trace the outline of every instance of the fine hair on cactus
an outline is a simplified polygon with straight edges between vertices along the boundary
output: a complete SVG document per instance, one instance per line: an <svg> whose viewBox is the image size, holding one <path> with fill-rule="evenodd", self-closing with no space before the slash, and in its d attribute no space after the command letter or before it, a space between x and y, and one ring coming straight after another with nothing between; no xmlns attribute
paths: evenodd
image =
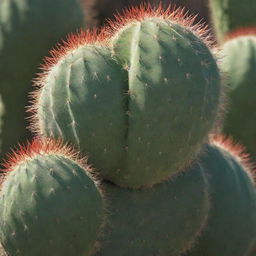
<svg viewBox="0 0 256 256"><path fill-rule="evenodd" d="M6 169L4 179L0 189L0 242L8 255L33 256L50 255L48 256L64 255L69 256L74 255L89 255L97 249L98 245L97 240L103 227L104 221L104 199L98 183L91 173L91 170L73 149L59 140L54 142L52 139L36 139L26 146L21 146L18 150L14 150L7 161L4 165Z"/></svg>
<svg viewBox="0 0 256 256"><path fill-rule="evenodd" d="M200 152L202 144L207 141L207 134L213 129L218 113L220 93L220 77L216 62L209 49L210 41L206 30L202 24L193 25L194 17L189 15L182 9L173 10L171 7L165 11L160 7L153 8L149 4L136 8L132 8L119 16L99 33L84 32L69 36L66 42L52 50L52 58L47 58L36 83L39 88L33 93L32 120L32 129L35 133L48 137L60 138L75 143L88 157L88 161L107 179L123 187L137 188L144 186L151 186L175 175L191 163Z"/></svg>

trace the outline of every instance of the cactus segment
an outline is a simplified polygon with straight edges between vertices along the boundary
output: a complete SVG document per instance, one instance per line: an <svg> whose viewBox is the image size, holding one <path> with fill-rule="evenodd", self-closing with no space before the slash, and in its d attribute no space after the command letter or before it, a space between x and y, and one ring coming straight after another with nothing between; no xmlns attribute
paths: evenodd
<svg viewBox="0 0 256 256"><path fill-rule="evenodd" d="M210 0L210 6L212 14L212 18L216 33L217 37L220 42L224 40L227 34L239 28L246 27L254 26L256 23L256 19L255 15L256 9L256 1L246 0L241 1L237 0Z"/></svg>
<svg viewBox="0 0 256 256"><path fill-rule="evenodd" d="M69 33L84 26L84 17L78 0L0 0L0 68L1 72L0 79L0 90L5 108L5 114L3 117L2 138L2 152L1 156L8 152L10 148L18 142L24 142L30 134L26 131L27 122L25 121L25 107L28 103L27 93L32 89L31 84L35 74L39 71L38 67L43 57L48 54L49 49Z"/></svg>
<svg viewBox="0 0 256 256"><path fill-rule="evenodd" d="M221 64L221 68L227 75L225 81L225 85L227 88L227 93L230 99L230 104L223 127L223 132L231 136L237 141L245 145L253 160L256 160L256 115L255 111L256 107L256 71L256 27L254 30L254 35L252 30L246 31L240 31L239 33L235 33L236 36L232 38L223 44L223 60Z"/></svg>
<svg viewBox="0 0 256 256"><path fill-rule="evenodd" d="M74 255L88 255L92 252L103 221L103 204L102 197L100 192L88 171L88 166L84 169L76 159L68 148L63 147L60 143L55 143L51 141L35 141L26 149L21 149L19 153L15 153L11 160L8 172L1 187L0 196L0 241L8 255L31 256L42 256L46 254L50 256L63 255L69 256Z"/></svg>
<svg viewBox="0 0 256 256"><path fill-rule="evenodd" d="M114 41L113 50L111 42L109 48L102 42L90 40L93 36L85 33L69 40L58 52L53 55L53 64L46 66L46 70L40 79L40 88L36 95L33 106L35 112L33 125L37 133L46 136L60 137L77 144L88 157L89 163L101 172L104 178L124 187L135 188L146 186L151 186L177 174L193 161L207 137L208 132L213 128L217 114L220 91L219 73L216 63L207 46L200 37L204 32L199 32L191 26L189 21L170 13L157 10L158 16L141 21L131 22L133 38L133 58L130 67L121 61L121 54L129 52L126 47L118 48L119 41L124 41L127 46L131 41L125 41L130 34L123 28L113 31L113 38L105 35L115 27L114 23L103 33L105 42ZM154 14L153 10L140 8L136 11L139 18ZM174 19L172 23L170 16Z"/></svg>
<svg viewBox="0 0 256 256"><path fill-rule="evenodd" d="M209 256L246 256L256 238L256 195L253 180L248 166L246 166L245 161L239 156L241 149L232 145L230 141L225 141L218 139L206 147L207 153L201 158L201 163L208 177L209 183L211 203L211 208L209 220L205 230L197 243L190 253L185 256L196 256L200 255Z"/></svg>
<svg viewBox="0 0 256 256"><path fill-rule="evenodd" d="M114 176L118 169L122 168L125 156L125 139L127 130L125 114L126 100L126 73L122 69L111 57L111 53L105 46L87 44L76 49L67 54L49 73L45 80L38 99L36 106L38 105L37 114L39 120L38 133L42 134L48 137L63 138L64 140L71 141L85 151L89 161L101 171L104 177L110 177Z"/></svg>
<svg viewBox="0 0 256 256"><path fill-rule="evenodd" d="M216 63L207 46L195 29L188 28L185 21L177 22L175 14L172 18L155 14L149 10L140 17L142 11L134 9L131 13L124 14L124 18L120 17L117 23L123 25L110 24L116 32L112 40L114 54L123 66L128 69L129 78L128 83L130 96L128 106L130 115L128 120L129 128L127 135L127 143L128 147L126 161L128 170L123 182L135 183L138 176L138 170L146 170L139 173L144 180L148 180L146 184L153 184L154 181L159 182L165 178L167 173L171 176L183 169L199 152L202 144L216 119L220 94L220 78Z"/></svg>
<svg viewBox="0 0 256 256"><path fill-rule="evenodd" d="M207 179L204 175L199 163L194 166L194 167L171 180L160 183L149 189L136 190L124 189L110 183L104 182L103 186L108 202L109 217L108 224L101 242L102 246L98 255L103 256L130 256L153 255L164 256L168 255L177 256L190 248L204 226L207 220L209 208L208 188Z"/></svg>

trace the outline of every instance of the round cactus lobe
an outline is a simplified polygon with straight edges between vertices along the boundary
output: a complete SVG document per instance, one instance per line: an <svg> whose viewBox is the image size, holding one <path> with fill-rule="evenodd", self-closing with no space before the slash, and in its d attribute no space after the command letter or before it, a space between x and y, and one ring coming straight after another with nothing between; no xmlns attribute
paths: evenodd
<svg viewBox="0 0 256 256"><path fill-rule="evenodd" d="M9 165L7 174L1 187L0 196L0 241L8 255L30 256L35 255L55 255L87 255L92 252L103 220L103 204L101 194L95 183L88 172L75 159L69 149L62 146L61 143L55 143L51 141L34 141L29 147L19 153L14 154Z"/></svg>
<svg viewBox="0 0 256 256"><path fill-rule="evenodd" d="M253 160L256 160L256 114L254 110L256 107L256 101L255 99L256 89L256 28L252 29L235 31L229 36L229 40L223 44L223 60L221 64L221 68L227 75L225 80L225 84L230 101L229 111L228 112L223 127L224 133L231 136L236 140L245 145Z"/></svg>
<svg viewBox="0 0 256 256"><path fill-rule="evenodd" d="M142 33L140 42L145 43L138 62L137 57L137 50L134 50L134 59L130 67L120 61L120 57L114 44L114 50L103 45L102 39L111 31L110 27L100 35L100 41L97 37L94 42L91 35L83 34L69 40L58 52L53 64L47 66L46 71L40 79L41 88L37 93L34 105L35 112L34 127L39 127L38 133L48 136L59 137L76 143L88 157L90 164L100 171L103 177L121 186L135 188L154 185L176 174L192 161L198 153L209 132L212 128L217 114L220 90L218 69L215 62L206 45L186 25L190 24L188 20L182 20L180 25L175 23L179 17L173 14L174 23L167 19L167 12L164 17L160 17L145 22L146 29L150 35ZM125 32L113 31L116 36ZM154 38L154 32L159 38L160 42ZM138 15L143 12L143 8L138 10ZM164 31L155 29L159 25ZM135 37L133 46L137 49L136 42ZM107 36L106 41L113 40ZM127 52L124 46L122 51Z"/></svg>
<svg viewBox="0 0 256 256"><path fill-rule="evenodd" d="M253 177L250 171L251 167L247 164L247 160L240 153L243 151L237 146L233 146L231 140L223 140L223 138L218 138L205 148L207 152L201 159L201 163L208 177L209 185L209 190L211 201L211 207L210 216L206 228L190 253L185 256L196 256L200 255L209 256L236 256L247 255L256 237L256 195L254 185Z"/></svg>
<svg viewBox="0 0 256 256"><path fill-rule="evenodd" d="M171 180L160 183L151 188L136 190L124 189L110 183L103 183L103 188L105 192L110 213L107 227L101 241L102 245L98 255L105 256L119 256L117 255L130 256L153 255L164 256L168 255L177 256L191 247L206 223L209 209L208 186L207 179L204 175L203 170L199 164L195 164L192 168Z"/></svg>
<svg viewBox="0 0 256 256"><path fill-rule="evenodd" d="M220 93L220 78L218 69L215 61L204 41L200 37L207 32L189 26L191 21L185 19L180 21L181 17L176 14L158 13L149 8L142 11L141 9L134 9L118 19L117 24L110 24L115 32L113 39L113 52L122 65L128 69L128 75L129 100L128 104L129 114L128 119L129 129L127 135L127 143L128 147L126 159L128 172L123 178L123 183L127 182L136 184L136 180L138 176L138 170L146 170L140 172L141 178L149 184L163 180L167 175L171 176L186 166L199 152L202 144L215 122L218 108Z"/></svg>
<svg viewBox="0 0 256 256"><path fill-rule="evenodd" d="M43 85L39 91L34 104L35 111L34 122L34 128L36 127L38 133L48 137L62 138L73 142L86 152L90 162L105 174L105 171L116 170L124 163L126 123L124 109L125 109L126 75L124 71L111 57L111 53L106 47L99 44L92 45L88 41L83 45L79 45L75 50L71 50L49 71L48 75L40 79ZM83 37L88 37L84 33Z"/></svg>

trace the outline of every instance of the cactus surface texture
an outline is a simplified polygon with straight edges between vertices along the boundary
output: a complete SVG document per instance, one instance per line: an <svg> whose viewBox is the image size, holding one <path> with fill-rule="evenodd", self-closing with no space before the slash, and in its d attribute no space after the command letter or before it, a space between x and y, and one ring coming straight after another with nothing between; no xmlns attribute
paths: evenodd
<svg viewBox="0 0 256 256"><path fill-rule="evenodd" d="M227 88L227 94L229 97L229 104L227 114L223 124L224 133L230 135L237 141L245 145L253 160L256 160L256 96L256 27L254 31L250 30L246 31L246 30L235 33L236 36L227 41L223 45L223 60L221 66L222 70L226 73L225 85Z"/></svg>
<svg viewBox="0 0 256 256"><path fill-rule="evenodd" d="M101 193L88 171L89 169L84 169L80 163L76 160L75 156L69 149L64 147L60 142L46 141L39 141L35 140L28 148L20 149L20 153L15 153L10 160L8 170L0 191L0 241L8 255L31 256L51 256L64 255L69 256L88 255L94 250L94 246L103 221L103 202Z"/></svg>
<svg viewBox="0 0 256 256"><path fill-rule="evenodd" d="M168 256L166 255L178 256L183 252L189 249L200 233L206 223L209 209L208 184L203 169L197 164L188 171L181 174L172 180L163 182L150 188L139 190L124 189L110 183L103 183L103 187L109 207L109 216L108 225L103 236L102 245L98 255L103 256L132 256L143 256L149 255Z"/></svg>
<svg viewBox="0 0 256 256"><path fill-rule="evenodd" d="M250 168L246 165L244 160L239 155L240 149L231 144L228 140L219 139L206 147L206 153L202 158L200 162L208 177L210 191L211 205L211 209L208 222L206 228L190 253L185 256L246 256L256 238L256 195L252 175L249 171Z"/></svg>
<svg viewBox="0 0 256 256"><path fill-rule="evenodd" d="M215 61L203 39L207 32L199 26L192 27L193 17L185 18L180 10L171 12L144 6L127 12L124 17L120 17L98 36L93 40L94 35L83 33L77 36L71 36L66 44L53 52L53 59L46 63L45 70L39 80L39 89L36 94L33 107L34 115L34 131L45 136L59 137L77 144L88 157L90 164L101 172L104 178L124 187L136 188L156 184L176 174L187 166L200 151L209 131L213 128L217 116L220 90L219 72Z"/></svg>
<svg viewBox="0 0 256 256"><path fill-rule="evenodd" d="M0 81L0 91L5 107L5 111L2 134L3 141L2 144L3 154L7 152L10 148L18 142L24 141L29 134L26 132L25 115L25 107L28 103L27 93L32 89L31 84L42 58L48 54L49 49L55 45L58 41L66 36L66 34L83 27L84 19L80 5L77 0L0 0L0 68L1 72Z"/></svg>
<svg viewBox="0 0 256 256"><path fill-rule="evenodd" d="M244 27L256 26L256 15L255 17L256 9L256 1L252 0L242 0L244 1L236 0L209 0L212 14L212 18L216 33L218 38L220 42L223 41L227 34L236 29Z"/></svg>

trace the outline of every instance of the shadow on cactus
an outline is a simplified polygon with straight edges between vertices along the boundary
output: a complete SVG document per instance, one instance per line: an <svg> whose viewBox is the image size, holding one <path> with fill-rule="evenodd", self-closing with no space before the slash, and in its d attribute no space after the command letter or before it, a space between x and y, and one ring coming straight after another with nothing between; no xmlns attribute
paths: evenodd
<svg viewBox="0 0 256 256"><path fill-rule="evenodd" d="M256 208L255 173L253 166L249 161L248 155L243 147L235 144L229 139L222 137L218 137L213 139L209 145L205 147L206 153L200 159L200 164L204 170L208 178L209 186L209 192L211 204L208 222L204 230L196 243L190 252L182 256L243 256L247 255L249 251L252 247L256 237Z"/></svg>
<svg viewBox="0 0 256 256"><path fill-rule="evenodd" d="M47 137L61 138L74 143L88 156L89 162L107 179L121 186L134 188L153 185L175 175L193 161L207 138L208 132L212 130L217 116L220 92L220 76L215 60L208 47L210 43L207 31L201 24L193 25L194 18L186 15L185 11L180 9L163 11L161 7L155 8L143 4L140 8L132 8L112 22L98 34L82 32L78 35L71 35L65 43L52 51L52 58L48 58L43 66L43 71L36 84L39 88L34 94L32 131Z"/></svg>

